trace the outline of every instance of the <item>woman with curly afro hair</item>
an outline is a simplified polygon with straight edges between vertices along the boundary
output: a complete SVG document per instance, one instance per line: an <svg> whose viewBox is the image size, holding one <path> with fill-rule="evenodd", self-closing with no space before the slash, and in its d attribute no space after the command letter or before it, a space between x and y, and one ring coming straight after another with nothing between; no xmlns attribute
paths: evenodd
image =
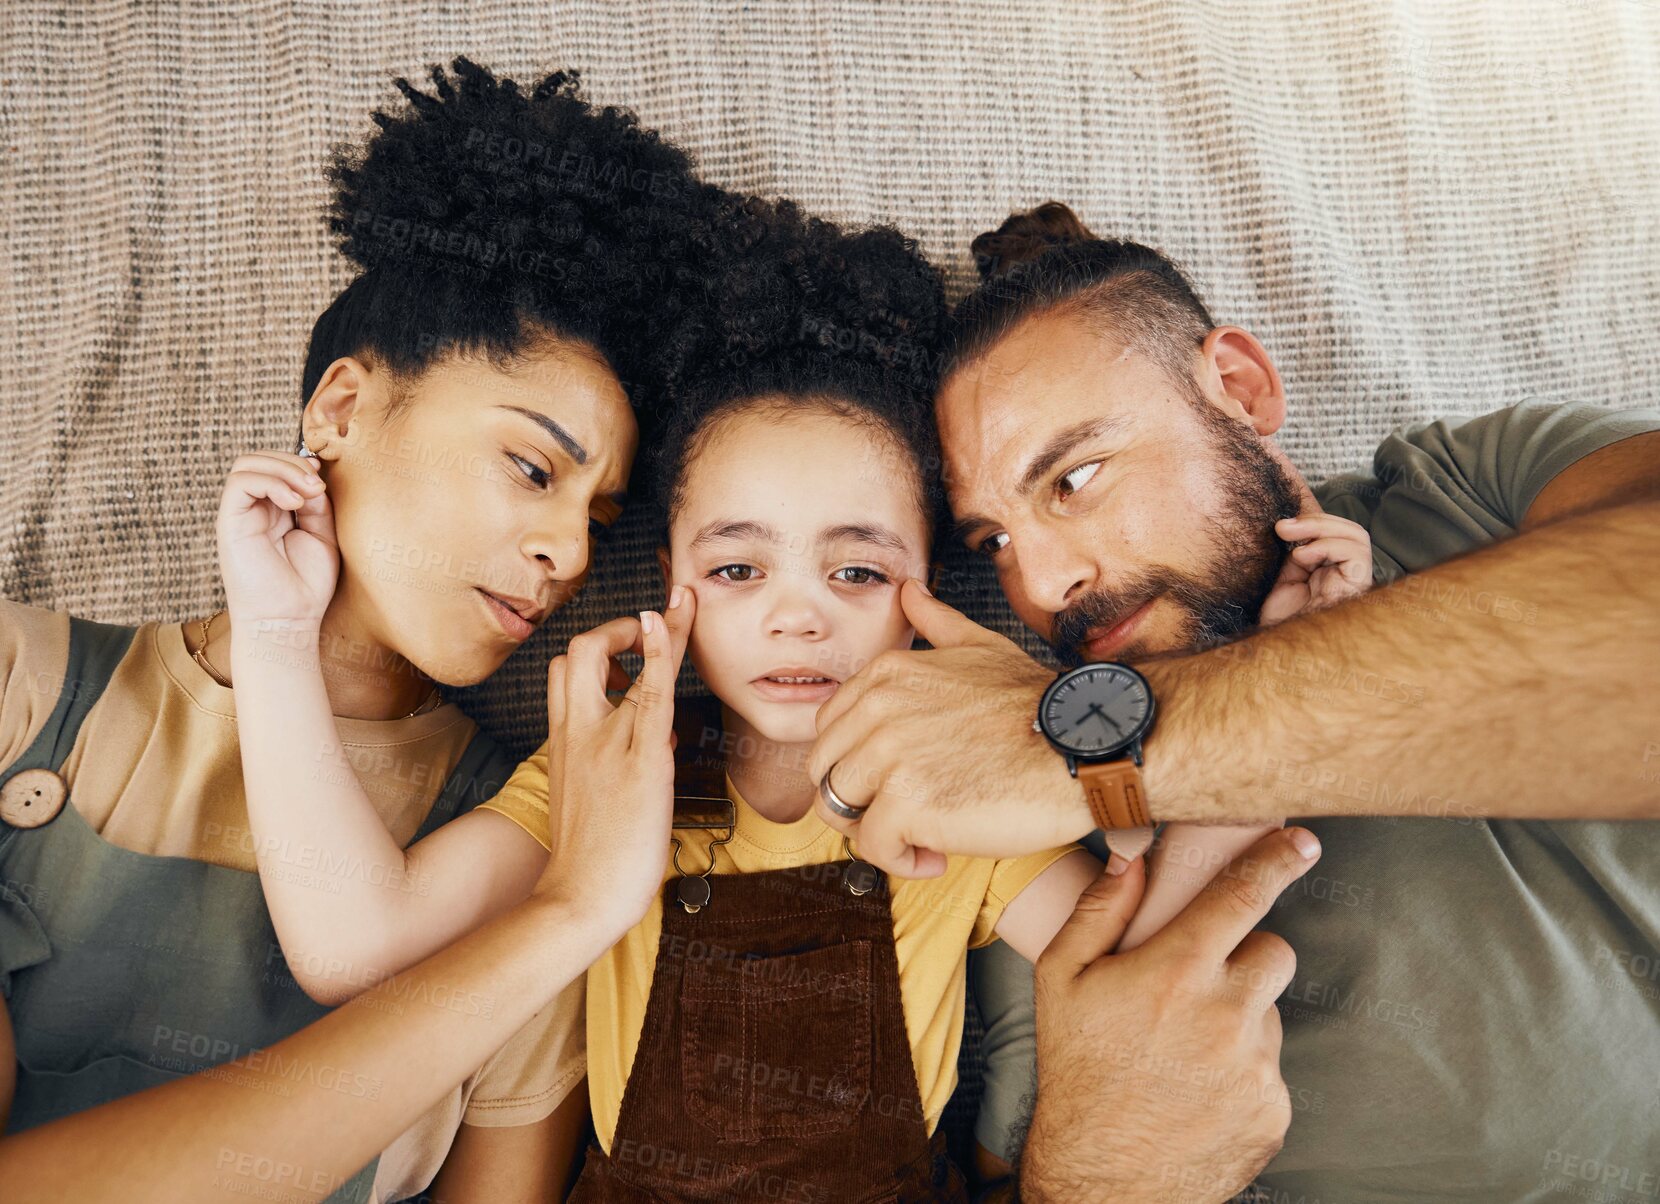
<svg viewBox="0 0 1660 1204"><path fill-rule="evenodd" d="M17 1082L0 1073L0 1121L10 1112L6 1150L58 1148L51 1180L7 1173L7 1197L105 1198L81 1179L98 1159L65 1156L53 1141L115 1149L152 1104L114 1105L80 1128L52 1124L229 1060L259 1053L416 957L392 933L403 920L451 933L474 927L530 896L549 860L542 840L475 804L497 792L514 763L441 693L486 679L583 581L597 537L618 517L635 452L683 346L685 316L702 308L720 194L697 181L687 156L624 111L587 104L573 75L556 71L527 89L461 58L422 88L399 78L400 103L374 114L374 136L334 155L329 228L359 273L317 320L305 361L298 449L241 455L227 477L216 528L229 608L209 616L123 628L0 601L0 788L0 978L15 1035ZM454 1027L414 1086L362 1047L239 1070L244 1081L300 1100L318 1089L361 1101L350 1124L314 1101L311 1111L352 1154L343 1174L324 1156L295 1160L305 1183L264 1182L242 1155L319 1132L258 1122L254 1093L178 1094L173 1139L131 1160L122 1198L192 1198L225 1192L294 1188L344 1201L400 1199L438 1181L451 1199L500 1188L551 1195L579 1137L581 1041L570 1036L581 995L562 990L644 907L619 890L599 907L567 908L567 924L538 926L541 998L494 998L438 986L381 1005L417 1014L438 1007ZM609 876L607 854L631 844L632 820L604 833L572 834L558 905ZM182 1196L168 1161L210 1111L240 1135ZM296 933L361 909L374 921L348 927L344 956L324 959ZM371 844L367 857L340 856L325 834L331 824ZM267 785L293 769L303 785L287 792Z"/></svg>

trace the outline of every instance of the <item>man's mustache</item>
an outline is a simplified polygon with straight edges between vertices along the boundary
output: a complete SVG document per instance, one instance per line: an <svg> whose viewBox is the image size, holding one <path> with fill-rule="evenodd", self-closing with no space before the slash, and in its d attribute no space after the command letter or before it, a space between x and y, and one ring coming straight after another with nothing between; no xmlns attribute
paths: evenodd
<svg viewBox="0 0 1660 1204"><path fill-rule="evenodd" d="M1091 631L1110 628L1159 595L1181 587L1184 583L1176 581L1170 573L1143 573L1134 581L1118 588L1097 588L1054 617L1049 643L1056 654L1067 660L1082 661L1082 645Z"/></svg>

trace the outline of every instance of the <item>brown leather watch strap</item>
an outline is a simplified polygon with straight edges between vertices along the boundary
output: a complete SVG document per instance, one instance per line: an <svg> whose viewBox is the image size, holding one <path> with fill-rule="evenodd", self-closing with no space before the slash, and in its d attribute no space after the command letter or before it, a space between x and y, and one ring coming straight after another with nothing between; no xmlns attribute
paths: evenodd
<svg viewBox="0 0 1660 1204"><path fill-rule="evenodd" d="M1104 830L1151 826L1153 822L1148 813L1140 769L1132 760L1127 758L1108 762L1076 763L1076 777L1083 786L1090 809L1098 827Z"/></svg>

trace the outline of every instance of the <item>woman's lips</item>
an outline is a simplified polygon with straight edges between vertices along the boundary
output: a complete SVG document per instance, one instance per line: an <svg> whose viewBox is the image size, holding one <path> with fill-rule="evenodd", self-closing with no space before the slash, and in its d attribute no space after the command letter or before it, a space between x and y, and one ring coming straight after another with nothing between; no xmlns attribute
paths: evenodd
<svg viewBox="0 0 1660 1204"><path fill-rule="evenodd" d="M751 681L752 688L762 697L770 701L782 702L821 703L833 695L839 683L833 679L821 677L816 681L780 681L779 677L790 678L810 677L815 675L790 673L759 677Z"/></svg>
<svg viewBox="0 0 1660 1204"><path fill-rule="evenodd" d="M1150 599L1111 627L1092 631L1086 638L1080 649L1086 661L1093 662L1111 660L1115 653L1130 643L1155 599Z"/></svg>
<svg viewBox="0 0 1660 1204"><path fill-rule="evenodd" d="M516 643L527 639L535 630L531 624L515 611L495 597L482 589L475 590L481 597L500 628Z"/></svg>

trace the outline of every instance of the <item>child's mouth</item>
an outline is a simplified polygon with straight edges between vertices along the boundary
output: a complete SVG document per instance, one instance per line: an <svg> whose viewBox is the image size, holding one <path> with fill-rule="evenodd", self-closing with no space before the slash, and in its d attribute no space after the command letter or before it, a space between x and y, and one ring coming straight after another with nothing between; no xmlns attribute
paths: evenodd
<svg viewBox="0 0 1660 1204"><path fill-rule="evenodd" d="M833 694L840 682L830 677L801 672L785 672L781 671L752 679L751 685L761 697L780 702L822 702Z"/></svg>

